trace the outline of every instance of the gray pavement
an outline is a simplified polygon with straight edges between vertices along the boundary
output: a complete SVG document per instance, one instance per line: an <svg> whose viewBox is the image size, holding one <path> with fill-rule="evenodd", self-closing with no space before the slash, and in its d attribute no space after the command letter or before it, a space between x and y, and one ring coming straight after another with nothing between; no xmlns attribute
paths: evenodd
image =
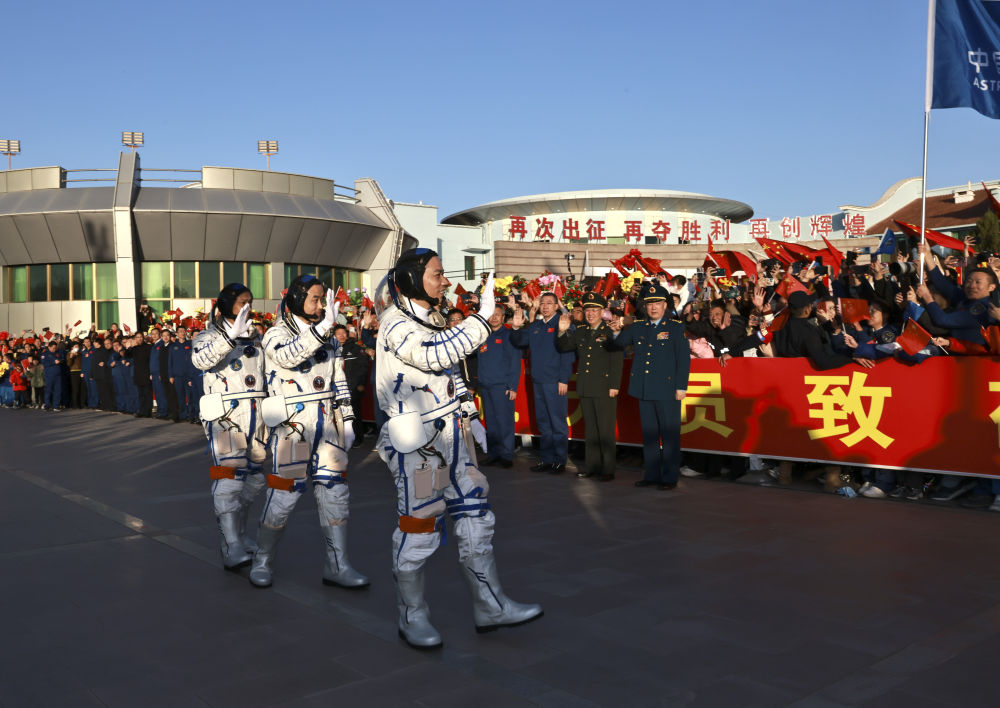
<svg viewBox="0 0 1000 708"><path fill-rule="evenodd" d="M499 570L511 598L544 604L545 617L529 625L478 636L473 630L469 597L457 566L453 539L429 563L428 601L446 646L432 653L411 650L397 638L389 555L395 503L389 475L369 446L352 452L352 563L373 580L369 590L349 591L321 586L321 542L312 498L304 496L277 553L275 586L257 591L242 575L221 571L208 491L208 460L200 428L87 411L0 411L0 706L411 706L904 706L997 706L1000 687L992 673L1000 648L1000 515L925 504L857 499L684 478L674 493L633 488L639 470L624 470L609 484L530 473L526 456L511 470L489 470Z"/></svg>

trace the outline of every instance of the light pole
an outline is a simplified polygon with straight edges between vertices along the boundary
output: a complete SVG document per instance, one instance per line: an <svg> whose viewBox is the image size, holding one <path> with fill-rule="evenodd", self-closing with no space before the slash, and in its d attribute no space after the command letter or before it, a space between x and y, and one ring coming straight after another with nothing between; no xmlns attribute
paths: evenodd
<svg viewBox="0 0 1000 708"><path fill-rule="evenodd" d="M137 147L142 147L144 144L144 132L126 131L122 131L122 145L131 148L134 154Z"/></svg>
<svg viewBox="0 0 1000 708"><path fill-rule="evenodd" d="M258 153L265 155L267 162L267 171L270 171L270 156L278 153L278 140L258 140Z"/></svg>
<svg viewBox="0 0 1000 708"><path fill-rule="evenodd" d="M11 168L11 159L15 154L19 154L21 150L19 140L8 140L0 140L0 154L6 155L8 158L8 172Z"/></svg>

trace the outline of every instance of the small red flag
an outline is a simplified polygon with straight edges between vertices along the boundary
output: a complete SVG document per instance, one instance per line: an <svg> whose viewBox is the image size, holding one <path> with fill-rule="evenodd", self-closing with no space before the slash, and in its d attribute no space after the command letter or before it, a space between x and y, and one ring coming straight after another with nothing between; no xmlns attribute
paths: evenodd
<svg viewBox="0 0 1000 708"><path fill-rule="evenodd" d="M374 305L371 299L365 294L362 300L362 306L370 310L374 310Z"/></svg>
<svg viewBox="0 0 1000 708"><path fill-rule="evenodd" d="M925 229L926 239L932 243L947 248L960 251L966 250L967 246L963 241L931 229ZM920 238L920 230L918 226L894 220L897 225L906 233L915 238ZM975 250L969 247L969 252L974 254Z"/></svg>
<svg viewBox="0 0 1000 708"><path fill-rule="evenodd" d="M791 293L800 291L809 294L809 289L789 272L782 280L775 289L775 293L786 299Z"/></svg>
<svg viewBox="0 0 1000 708"><path fill-rule="evenodd" d="M50 340L54 335L51 331L47 331L46 333L45 331L44 337L46 340Z"/></svg>
<svg viewBox="0 0 1000 708"><path fill-rule="evenodd" d="M81 323L82 325L82 320L77 320L73 326L75 327L80 325Z"/></svg>
<svg viewBox="0 0 1000 708"><path fill-rule="evenodd" d="M903 349L908 354L912 356L924 349L930 341L932 336L912 318L906 321L902 333L897 337L896 341Z"/></svg>
<svg viewBox="0 0 1000 708"><path fill-rule="evenodd" d="M991 353L996 354L1000 354L1000 325L990 325L990 326L982 328L982 335L986 342Z"/></svg>
<svg viewBox="0 0 1000 708"><path fill-rule="evenodd" d="M790 316L790 311L788 307L785 307L773 317L772 321L768 328L770 333L773 333L781 330L787 323Z"/></svg>
<svg viewBox="0 0 1000 708"><path fill-rule="evenodd" d="M338 289L335 295L335 301L341 304L342 306L351 303L348 294L344 290L342 286L338 286Z"/></svg>
<svg viewBox="0 0 1000 708"><path fill-rule="evenodd" d="M561 301L566 292L566 289L561 280L555 282L552 288L553 294Z"/></svg>
<svg viewBox="0 0 1000 708"><path fill-rule="evenodd" d="M463 286L462 286L460 282L455 288L455 295L459 295L467 293Z"/></svg>
<svg viewBox="0 0 1000 708"><path fill-rule="evenodd" d="M131 329L129 325L124 323L123 324L123 328L126 334L127 333L131 333Z"/></svg>
<svg viewBox="0 0 1000 708"><path fill-rule="evenodd" d="M455 308L462 312L464 316L468 316L471 312L471 308L465 302L461 297L457 297L455 301Z"/></svg>
<svg viewBox="0 0 1000 708"><path fill-rule="evenodd" d="M823 240L827 247L827 250L833 258L833 263L825 264L835 266L839 270L840 265L844 260L845 258L842 252L835 248L825 236L821 234ZM822 255L821 253L816 255Z"/></svg>
<svg viewBox="0 0 1000 708"><path fill-rule="evenodd" d="M850 324L856 324L869 319L869 304L867 300L850 298L840 298L838 302L842 321L845 325Z"/></svg>
<svg viewBox="0 0 1000 708"><path fill-rule="evenodd" d="M601 294L606 298L610 297L620 286L621 282L617 273L610 270L604 282L603 290Z"/></svg>
<svg viewBox="0 0 1000 708"><path fill-rule="evenodd" d="M541 289L537 282L538 281L533 280L525 285L523 292L528 295L529 298L533 300L541 295Z"/></svg>

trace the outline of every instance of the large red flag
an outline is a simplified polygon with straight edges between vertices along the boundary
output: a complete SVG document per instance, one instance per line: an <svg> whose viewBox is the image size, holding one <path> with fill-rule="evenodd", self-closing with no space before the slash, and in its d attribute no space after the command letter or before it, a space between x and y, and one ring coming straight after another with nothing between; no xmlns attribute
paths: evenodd
<svg viewBox="0 0 1000 708"><path fill-rule="evenodd" d="M963 241L931 229L925 229L926 239L935 244L950 249L962 251L967 247ZM919 227L907 223L894 220L897 225L906 233L911 236L918 239L920 238L920 231ZM975 250L969 247L969 251L974 254Z"/></svg>
<svg viewBox="0 0 1000 708"><path fill-rule="evenodd" d="M787 306L774 316L768 328L770 333L773 333L781 330L786 325L790 315L790 309Z"/></svg>
<svg viewBox="0 0 1000 708"><path fill-rule="evenodd" d="M913 319L908 319L904 325L902 333L897 337L896 341L908 355L915 355L927 346L931 339L931 335Z"/></svg>
<svg viewBox="0 0 1000 708"><path fill-rule="evenodd" d="M707 238L708 244L708 248L707 253L711 255L714 251L714 246L710 236L710 234Z"/></svg>
<svg viewBox="0 0 1000 708"><path fill-rule="evenodd" d="M710 251L706 257L706 263L714 263L717 267L722 268L726 271L726 275L730 277L737 271L743 271L748 276L752 278L756 278L757 268L756 263L748 256L738 251L726 250L721 251Z"/></svg>
<svg viewBox="0 0 1000 708"><path fill-rule="evenodd" d="M768 258L773 258L779 260L783 265L787 266L800 259L784 247L784 244L769 238L755 237L755 240L760 244Z"/></svg>
<svg viewBox="0 0 1000 708"><path fill-rule="evenodd" d="M869 319L869 304L867 300L850 298L839 298L839 306L842 321L845 325L850 324L856 324Z"/></svg>
<svg viewBox="0 0 1000 708"><path fill-rule="evenodd" d="M781 243L781 246L792 254L799 257L797 260L805 260L810 261L815 260L816 255L823 255L821 250L798 244L789 242L787 243Z"/></svg>
<svg viewBox="0 0 1000 708"><path fill-rule="evenodd" d="M821 234L822 239L826 245L829 253L833 258L834 262L826 265L835 265L839 271L840 264L845 260L844 254L834 247L826 237Z"/></svg>

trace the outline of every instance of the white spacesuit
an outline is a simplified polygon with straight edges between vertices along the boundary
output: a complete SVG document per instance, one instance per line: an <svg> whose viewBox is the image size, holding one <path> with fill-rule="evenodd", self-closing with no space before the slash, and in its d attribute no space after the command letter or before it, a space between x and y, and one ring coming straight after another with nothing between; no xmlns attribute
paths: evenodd
<svg viewBox="0 0 1000 708"><path fill-rule="evenodd" d="M397 587L400 635L411 645L424 648L441 645L441 636L431 624L424 596L423 566L440 544L446 513L453 519L460 563L473 595L474 624L482 632L526 622L543 614L539 606L516 603L505 596L499 583L492 546L495 518L488 501L489 484L470 453L472 434L485 445L485 434L478 421L473 422L475 408L456 367L485 341L491 330L486 321L495 303L491 280L484 289L482 311L446 331L438 313L412 300L435 301L418 285L431 256L439 264L435 252L417 248L404 254L376 293L382 310L377 345L376 391L378 404L390 419L381 429L377 450L395 478L399 524L393 534L393 569Z"/></svg>
<svg viewBox="0 0 1000 708"><path fill-rule="evenodd" d="M247 565L256 546L244 533L249 509L265 482L261 464L266 456L263 421L260 412L260 400L265 398L263 355L260 339L248 324L250 307L247 303L235 317L225 318L220 315L194 337L192 363L203 372L204 395L200 411L212 458L210 472L214 508L221 535L222 565L230 571ZM235 283L224 289L218 300L220 311L229 313L238 296L247 289Z"/></svg>
<svg viewBox="0 0 1000 708"><path fill-rule="evenodd" d="M265 412L273 458L271 474L267 475L268 491L257 540L258 547L250 572L250 582L259 587L271 586L274 553L289 518L310 477L326 545L323 584L353 588L367 586L369 581L351 566L347 552L347 523L349 515L349 490L346 478L348 455L353 439L352 427L344 422L353 420L350 396L345 377L339 343L329 335L337 313L330 291L326 312L313 324L304 313L302 302L309 290L322 284L313 276L300 276L288 288L280 321L263 336L269 411ZM275 406L279 412L273 419Z"/></svg>

